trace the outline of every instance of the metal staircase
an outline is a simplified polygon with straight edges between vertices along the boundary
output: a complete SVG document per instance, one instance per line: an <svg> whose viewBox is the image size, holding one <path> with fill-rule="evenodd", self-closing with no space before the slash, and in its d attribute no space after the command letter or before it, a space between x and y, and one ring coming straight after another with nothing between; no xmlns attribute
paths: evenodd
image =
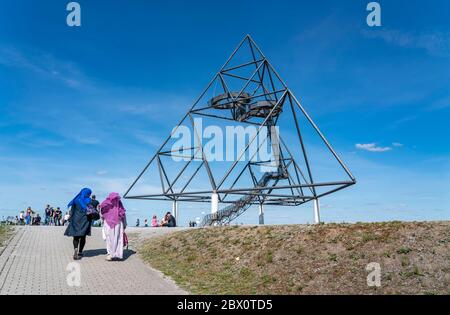
<svg viewBox="0 0 450 315"><path fill-rule="evenodd" d="M260 189L256 189L251 193L241 198L232 204L218 211L219 212L209 214L205 216L200 224L201 227L216 225L224 225L228 224L246 211L256 199L258 199L260 193ZM263 189L269 184L270 180L275 179L279 176L278 171L274 173L265 173L258 183L255 188L259 188Z"/></svg>
<svg viewBox="0 0 450 315"><path fill-rule="evenodd" d="M279 145L272 141L273 137L271 127L275 125L274 120L282 111L281 106L275 111L277 102L268 100L264 101L258 101L254 103L250 103L250 96L245 93L232 92L220 95L210 100L209 104L217 109L233 109L233 118L239 121L245 121L252 117L268 118L266 123L268 136L275 152L279 151L277 147ZM287 173L283 162L282 164L278 153L275 157L278 167L277 172L268 172L264 174L250 193L239 199L228 206L214 213L209 214L204 217L200 224L201 227L216 225L224 225L228 224L246 211L261 195L261 190L267 187L271 180L287 179ZM270 117L267 116L272 113Z"/></svg>

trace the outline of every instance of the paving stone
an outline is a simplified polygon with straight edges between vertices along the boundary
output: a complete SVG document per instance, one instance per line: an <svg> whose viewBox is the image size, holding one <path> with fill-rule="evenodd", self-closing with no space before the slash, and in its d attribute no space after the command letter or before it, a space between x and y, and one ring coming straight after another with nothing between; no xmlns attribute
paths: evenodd
<svg viewBox="0 0 450 315"><path fill-rule="evenodd" d="M118 262L109 262L105 260L106 255L105 244L101 236L101 231L98 227L93 229L92 236L88 237L84 251L85 256L81 260L74 262L79 264L81 279L80 286L69 286L67 279L70 273L67 269L70 263L74 263L73 258L72 238L63 236L65 227L43 227L18 227L17 232L3 252L0 257L0 295L9 295L33 294L40 295L78 294L82 295L135 294L163 294L182 295L187 293L179 288L172 280L165 277L161 273L142 262L138 255L131 250L126 253L126 260ZM177 229L137 229L129 228L127 233L138 233L141 238L152 237L171 232Z"/></svg>

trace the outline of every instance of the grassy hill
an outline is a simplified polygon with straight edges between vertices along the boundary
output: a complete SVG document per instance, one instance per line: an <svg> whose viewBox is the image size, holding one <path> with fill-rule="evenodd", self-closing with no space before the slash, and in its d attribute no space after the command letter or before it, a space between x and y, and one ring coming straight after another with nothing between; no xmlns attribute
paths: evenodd
<svg viewBox="0 0 450 315"><path fill-rule="evenodd" d="M2 244L5 240L8 232L8 228L5 226L0 226L0 244Z"/></svg>
<svg viewBox="0 0 450 315"><path fill-rule="evenodd" d="M409 223L399 222L364 224L347 224L303 225L248 227L223 227L188 230L145 241L139 251L144 260L174 279L181 287L193 293L202 294L450 294L450 222ZM381 287L368 287L366 265L374 261L381 265Z"/></svg>
<svg viewBox="0 0 450 315"><path fill-rule="evenodd" d="M12 231L12 229L6 226L0 226L0 255L2 252L2 250L4 246L4 244L11 235Z"/></svg>

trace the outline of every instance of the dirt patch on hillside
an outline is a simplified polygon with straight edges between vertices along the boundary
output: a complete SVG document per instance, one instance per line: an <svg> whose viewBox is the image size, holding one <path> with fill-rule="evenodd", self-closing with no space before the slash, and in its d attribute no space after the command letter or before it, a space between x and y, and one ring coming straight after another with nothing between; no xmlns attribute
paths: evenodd
<svg viewBox="0 0 450 315"><path fill-rule="evenodd" d="M365 224L348 224L304 225L249 227L227 227L195 229L149 240L143 244L140 250L141 256L155 268L159 269L172 278L181 286L192 293L205 294L450 294L450 222L411 223L397 222ZM381 287L368 287L367 278L370 272L365 269L370 262L380 263L381 269Z"/></svg>

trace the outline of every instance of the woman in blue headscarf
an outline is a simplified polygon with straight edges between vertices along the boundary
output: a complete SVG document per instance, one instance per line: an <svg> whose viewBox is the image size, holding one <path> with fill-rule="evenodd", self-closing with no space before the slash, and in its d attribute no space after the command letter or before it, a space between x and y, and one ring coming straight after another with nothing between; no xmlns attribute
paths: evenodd
<svg viewBox="0 0 450 315"><path fill-rule="evenodd" d="M87 215L87 209L91 202L91 198L90 197L92 193L91 189L87 188L83 188L80 192L68 205L68 208L70 208L70 213L69 224L64 234L67 236L73 237L74 253L73 260L79 260L82 256L83 249L85 245L87 235L90 235L91 231L91 223Z"/></svg>

